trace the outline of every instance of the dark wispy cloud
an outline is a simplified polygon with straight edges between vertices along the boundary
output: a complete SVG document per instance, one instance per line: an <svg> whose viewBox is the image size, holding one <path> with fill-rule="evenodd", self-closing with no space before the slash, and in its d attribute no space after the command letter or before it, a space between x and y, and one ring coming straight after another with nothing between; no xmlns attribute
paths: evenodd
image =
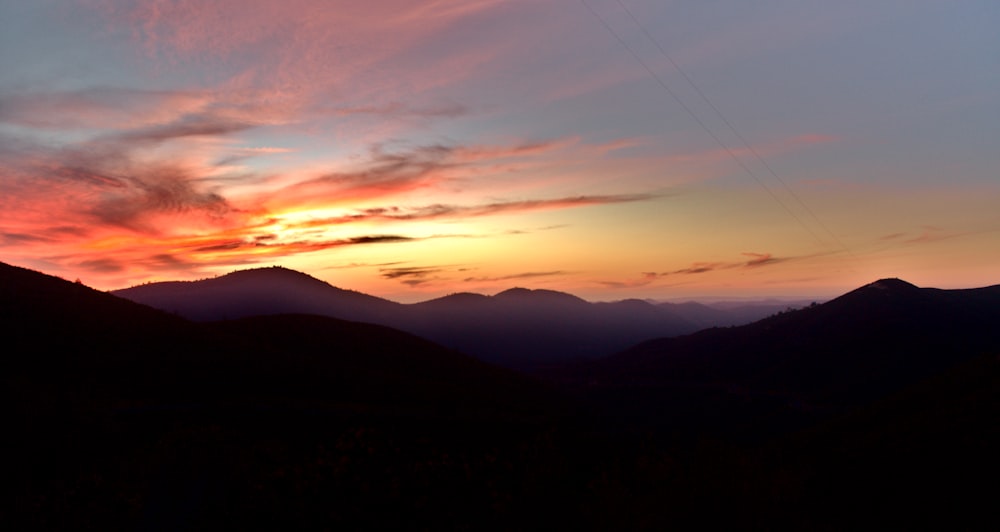
<svg viewBox="0 0 1000 532"><path fill-rule="evenodd" d="M392 221L410 221L446 218L460 218L477 217L520 212L634 202L650 200L662 196L651 194L624 194L620 195L577 196L547 199L495 202L479 205L458 205L438 204L416 207L382 207L363 209L347 215L304 222L302 226L318 226L337 225L371 220ZM565 225L545 227L540 229L557 229Z"/></svg>
<svg viewBox="0 0 1000 532"><path fill-rule="evenodd" d="M745 252L741 254L749 258L742 266L744 267L753 268L769 265L789 260L789 258L774 257L771 253L761 253Z"/></svg>
<svg viewBox="0 0 1000 532"><path fill-rule="evenodd" d="M525 164L524 160L539 156L574 143L577 139L559 139L550 141L524 142L507 145L430 144L401 149L390 149L384 144L373 144L363 162L350 169L330 172L298 181L270 195L264 201L273 206L342 205L358 200L371 200L411 192L415 190L447 185L454 188L483 174L515 172ZM442 211L458 207L449 205L428 206L429 212L408 214L415 216L434 216L434 211ZM355 219L364 218L366 213L360 211ZM520 211L529 208L529 204L524 201ZM437 215L447 215L446 211Z"/></svg>
<svg viewBox="0 0 1000 532"><path fill-rule="evenodd" d="M16 245L28 243L43 242L51 242L55 240L42 234L34 234L0 231L0 246L7 245Z"/></svg>
<svg viewBox="0 0 1000 532"><path fill-rule="evenodd" d="M663 278L704 274L719 270L744 269L758 268L776 264L787 261L809 258L817 255L786 257L775 257L771 253L744 252L740 254L748 259L740 261L716 262L694 262L688 267L662 272L651 271L641 272L638 278L624 281L599 281L599 284L612 288L633 288L647 285Z"/></svg>
<svg viewBox="0 0 1000 532"><path fill-rule="evenodd" d="M948 231L940 227L928 225L920 226L919 231L907 232L898 232L885 235L878 238L879 241L894 242L905 244L921 244L930 243L962 236L966 233Z"/></svg>
<svg viewBox="0 0 1000 532"><path fill-rule="evenodd" d="M413 278L424 278L429 275L445 271L445 268L437 267L395 267L391 268L379 268L380 276L386 279Z"/></svg>
<svg viewBox="0 0 1000 532"><path fill-rule="evenodd" d="M21 245L57 243L69 239L76 239L86 235L87 231L83 228L71 226L41 226L36 228L31 228L25 231L0 231L0 246L8 245L13 246Z"/></svg>
<svg viewBox="0 0 1000 532"><path fill-rule="evenodd" d="M157 143L191 137L219 137L247 130L257 126L254 124L208 114L187 115L171 123L155 125L129 130L109 138L122 142L148 142Z"/></svg>
<svg viewBox="0 0 1000 532"><path fill-rule="evenodd" d="M962 236L962 233L950 232L938 227L932 226L924 226L921 233L914 237L905 239L903 243L912 244L922 244L940 241Z"/></svg>
<svg viewBox="0 0 1000 532"><path fill-rule="evenodd" d="M235 211L221 195L211 191L198 190L192 183L189 176L180 168L149 168L141 176L126 176L117 179L117 184L110 185L118 190L105 194L89 208L88 212L105 224L118 226L141 231L156 231L146 221L149 215L159 213L184 213L195 211L220 219Z"/></svg>
<svg viewBox="0 0 1000 532"><path fill-rule="evenodd" d="M467 277L463 280L466 282L486 282L512 280L554 276L560 276L565 275L569 272L558 270L556 271L534 272L526 272L500 276Z"/></svg>
<svg viewBox="0 0 1000 532"><path fill-rule="evenodd" d="M256 252L275 255L288 253L313 251L348 246L387 243L411 242L419 239L411 237L396 235L366 235L341 239L299 240L283 242L261 241L254 238L222 240L190 249L195 253L220 252L230 252L240 250L255 250Z"/></svg>
<svg viewBox="0 0 1000 532"><path fill-rule="evenodd" d="M93 230L95 226L116 227L152 234L171 227L159 227L154 218L163 214L194 214L199 225L216 225L231 217L243 218L219 192L200 182L212 170L183 160L169 161L140 156L125 142L98 140L63 146L51 146L40 143L29 144L0 163L0 169L6 176L0 190L8 200L0 202L0 206L17 212L23 222L36 225L35 234L45 225L52 226L41 216L29 221L26 214L49 212L58 216L64 227L74 227L78 237Z"/></svg>
<svg viewBox="0 0 1000 532"><path fill-rule="evenodd" d="M125 264L117 260L109 258L99 258L95 259L85 260L75 264L75 266L88 271L102 273L115 273L123 271L125 268Z"/></svg>
<svg viewBox="0 0 1000 532"><path fill-rule="evenodd" d="M680 269L665 273L658 274L659 276L676 275L686 275L706 273L717 269L724 268L733 267L733 264L719 263L694 263L689 267ZM648 276L648 272L644 275Z"/></svg>
<svg viewBox="0 0 1000 532"><path fill-rule="evenodd" d="M432 266L422 267L415 266L411 267L403 267L379 268L379 275L385 279L397 280L402 283L412 287L427 283L435 280L438 278L436 274L447 271L446 267Z"/></svg>

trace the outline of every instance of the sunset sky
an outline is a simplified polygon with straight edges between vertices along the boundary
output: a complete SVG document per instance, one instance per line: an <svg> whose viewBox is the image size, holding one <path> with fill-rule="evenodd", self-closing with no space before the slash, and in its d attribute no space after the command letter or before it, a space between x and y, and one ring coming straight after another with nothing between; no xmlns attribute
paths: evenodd
<svg viewBox="0 0 1000 532"><path fill-rule="evenodd" d="M922 286L973 287L1000 282L1000 1L815 1L513 0L246 1L0 0L0 260L109 290L151 281L205 278L249 267L283 265L338 285L407 303L461 291L492 293L514 286L563 290L590 299L834 295L882 277L899 277Z"/></svg>

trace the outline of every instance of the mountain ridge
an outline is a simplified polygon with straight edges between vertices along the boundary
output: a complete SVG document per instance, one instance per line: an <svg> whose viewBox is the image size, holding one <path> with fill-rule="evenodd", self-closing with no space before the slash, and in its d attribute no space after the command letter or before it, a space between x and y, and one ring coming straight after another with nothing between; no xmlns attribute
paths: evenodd
<svg viewBox="0 0 1000 532"><path fill-rule="evenodd" d="M383 325L409 332L490 362L521 369L577 358L593 358L609 355L647 339L693 332L706 326L745 323L774 312L774 306L733 312L700 307L688 317L691 305L655 304L637 299L593 303L568 293L545 289L511 288L492 295L458 293L418 303L404 304L337 287L303 273L283 268L257 268L239 271L215 278L178 284L152 282L111 293L198 321L207 321L286 313L305 313Z"/></svg>
<svg viewBox="0 0 1000 532"><path fill-rule="evenodd" d="M116 295L198 321L208 321L287 313L313 314L382 325L409 332L493 363L520 368L561 359L607 355L646 338L692 331L697 327L668 311L652 311L641 320L633 320L614 311L616 304L595 304L563 292L514 288L489 296L457 294L424 302L404 305L358 292L348 291L294 270L262 268L179 285L156 283L111 292Z"/></svg>
<svg viewBox="0 0 1000 532"><path fill-rule="evenodd" d="M978 357L1000 354L1000 330L996 326L996 316L1000 315L1000 284L972 289L950 290L917 287L906 282L877 280L828 302L778 314L744 326L707 329L688 335L646 341L612 356L554 374L570 387L613 398L626 391L613 410L628 410L653 420L661 409L673 410L676 422L699 424L718 417L716 425L750 434L769 432L768 424L791 427L843 413ZM705 418L705 409L714 413Z"/></svg>
<svg viewBox="0 0 1000 532"><path fill-rule="evenodd" d="M952 291L891 285L852 291L833 302L779 314L743 327L707 329L690 335L647 342L577 370L555 388L397 330L314 315L286 314L197 323L37 272L0 265L0 324L7 342L2 356L8 452L2 458L7 480L18 492L0 512L20 529L135 528L200 529L276 523L286 528L471 528L515 528L538 521L581 529L740 527L835 529L872 525L972 528L992 518L988 484L994 479L1000 343L993 331L1000 286ZM903 369L903 379L889 383L868 379ZM930 326L940 314L955 314L955 319ZM921 373L906 369L929 356Z"/></svg>

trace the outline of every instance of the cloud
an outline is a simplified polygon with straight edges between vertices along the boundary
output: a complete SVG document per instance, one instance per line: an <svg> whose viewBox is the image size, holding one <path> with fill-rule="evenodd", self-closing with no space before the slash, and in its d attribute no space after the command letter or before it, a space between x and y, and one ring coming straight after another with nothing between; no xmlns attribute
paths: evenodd
<svg viewBox="0 0 1000 532"><path fill-rule="evenodd" d="M564 139L522 143L503 146L471 146L455 148L452 150L461 162L473 162L485 160L496 160L519 157L536 156L570 146L579 142L579 137L572 137Z"/></svg>
<svg viewBox="0 0 1000 532"><path fill-rule="evenodd" d="M205 91L142 90L116 87L92 87L78 90L48 92L10 93L0 96L0 121L39 129L128 129L172 122L180 117L201 111L214 99L213 95Z"/></svg>
<svg viewBox="0 0 1000 532"><path fill-rule="evenodd" d="M497 0L428 3L397 0L358 3L309 0L259 1L249 7L240 0L219 0L211 2L137 3L126 0L105 0L96 5L110 24L131 29L136 50L165 69L185 69L197 64L241 97L249 89L261 89L245 100L308 109L306 102L328 100L333 96L340 100L370 101L376 95L382 101L391 101L472 76L486 59L499 53L490 47L474 48L447 45L450 33L463 30L462 22L505 5ZM342 109L381 109L385 104L336 105Z"/></svg>
<svg viewBox="0 0 1000 532"><path fill-rule="evenodd" d="M599 281L599 283L610 288L631 288L645 286L664 278L671 277L704 274L719 270L738 269L749 269L767 266L791 260L796 260L817 256L815 255L790 257L775 257L769 253L745 252L740 254L749 258L743 261L711 262L694 262L688 267L662 272L651 271L641 272L639 278L625 281Z"/></svg>
<svg viewBox="0 0 1000 532"><path fill-rule="evenodd" d="M270 239L241 239L221 240L200 245L189 250L193 254L217 252L251 251L256 255L280 255L307 252L346 246L387 243L400 243L418 240L417 238L395 235L366 235L341 239L307 240L297 240L281 242L269 242Z"/></svg>
<svg viewBox="0 0 1000 532"><path fill-rule="evenodd" d="M878 240L883 241L895 241L904 244L921 244L930 243L962 236L967 233L950 232L935 226L926 225L921 227L919 234L914 235L913 233L905 232L897 232L879 237Z"/></svg>
<svg viewBox="0 0 1000 532"><path fill-rule="evenodd" d="M550 151L575 143L578 139L563 139L554 141L526 142L504 145L478 145L468 146L440 144L429 144L391 152L382 144L372 144L364 161L353 168L328 172L314 177L297 180L259 200L275 210L300 209L304 207L330 207L406 194L423 189L441 189L445 185L459 185L484 175L513 174L523 169L528 162L519 159L537 157ZM516 202L502 202L470 207L442 204L413 208L395 206L370 208L337 218L329 218L325 223L332 225L370 219L396 220L447 217L479 216L507 211L521 211L593 204L638 201L655 197L651 195L634 194L629 195L581 196L549 200L527 200Z"/></svg>
<svg viewBox="0 0 1000 532"><path fill-rule="evenodd" d="M429 219L445 217L471 217L492 215L505 213L566 208L642 201L652 199L658 196L647 194L580 196L548 199L496 202L482 205L466 206L435 204L415 209L410 212L396 214L381 212L373 215L389 219L401 220L422 219Z"/></svg>
<svg viewBox="0 0 1000 532"><path fill-rule="evenodd" d="M426 146L402 153L386 153L379 147L373 148L370 159L362 168L352 171L340 171L327 173L317 177L297 182L273 194L269 203L275 206L297 206L323 204L327 205L366 199L380 198L431 186L447 178L445 171L453 165L445 160L452 149L442 146Z"/></svg>
<svg viewBox="0 0 1000 532"><path fill-rule="evenodd" d="M220 220L235 211L222 196L214 192L197 190L183 170L175 168L152 168L147 170L140 176L119 178L117 185L110 185L116 189L106 193L87 211L105 224L118 226L144 232L155 232L159 229L148 221L150 216L161 213L170 213L182 214L194 211Z"/></svg>
<svg viewBox="0 0 1000 532"><path fill-rule="evenodd" d="M742 255L750 258L743 265L743 267L754 268L766 265L769 265L788 260L788 258L782 258L774 257L769 253L764 253L744 252Z"/></svg>
<svg viewBox="0 0 1000 532"><path fill-rule="evenodd" d="M338 217L310 220L299 225L305 227L336 225L372 220L391 221L415 221L445 218L465 218L533 211L645 201L663 196L651 194L622 194L620 195L582 196L547 199L496 202L479 205L456 205L438 204L416 207L373 207ZM564 225L540 228L540 230L560 228ZM525 231L508 231L507 234L517 234Z"/></svg>
<svg viewBox="0 0 1000 532"><path fill-rule="evenodd" d="M619 289L635 288L648 286L664 277L671 275L670 273L642 272L637 278L621 281L610 281L606 280L596 282L599 284L608 288ZM685 283L672 283L671 286L674 286Z"/></svg>
<svg viewBox="0 0 1000 532"><path fill-rule="evenodd" d="M146 268L156 271L174 271L178 269L183 269L195 266L195 264L170 253L156 253L140 260L136 262Z"/></svg>
<svg viewBox="0 0 1000 532"><path fill-rule="evenodd" d="M387 279L398 280L402 283L412 287L432 281L431 275L445 271L443 267L397 267L393 268L379 268L381 278Z"/></svg>
<svg viewBox="0 0 1000 532"><path fill-rule="evenodd" d="M390 261L392 262L372 263L364 263L354 262L345 264L326 266L321 269L343 269L364 268L392 266L405 263L405 261Z"/></svg>
<svg viewBox="0 0 1000 532"><path fill-rule="evenodd" d="M566 275L569 272L558 270L556 271L534 272L526 272L501 276L487 277L469 277L464 279L464 282L488 282L535 278L542 277Z"/></svg>
<svg viewBox="0 0 1000 532"><path fill-rule="evenodd" d="M444 271L444 269L437 267L397 267L395 268L380 268L379 272L382 277L388 279L394 279L406 277L424 277L430 274L436 273Z"/></svg>
<svg viewBox="0 0 1000 532"><path fill-rule="evenodd" d="M98 259L85 260L75 264L76 267L93 272L103 273L120 272L124 270L125 268L124 264L117 260L106 258L102 258Z"/></svg>
<svg viewBox="0 0 1000 532"><path fill-rule="evenodd" d="M370 105L350 107L336 107L331 110L333 114L344 116L357 115L371 115L385 117L442 117L453 118L465 115L469 113L468 107L455 103L433 106L419 107L405 104L396 100L382 105Z"/></svg>
<svg viewBox="0 0 1000 532"><path fill-rule="evenodd" d="M697 263L692 263L691 267L676 270L669 273L660 274L660 276L672 275L676 275L680 274L685 275L705 273L721 268L732 267L732 264L720 263L705 263L699 262Z"/></svg>
<svg viewBox="0 0 1000 532"><path fill-rule="evenodd" d="M27 229L20 231L35 234L51 230L52 220L58 220L64 230L59 233L63 240L72 237L81 238L102 229L117 228L146 234L179 233L231 227L248 223L248 213L234 206L222 195L221 190L206 183L221 175L213 168L196 159L172 154L150 154L136 148L134 142L105 136L97 140L84 141L64 146L22 141L20 150L13 152L0 163L0 170L5 176L0 185L0 206L12 214L11 220ZM164 138L184 132L157 129L145 131L149 138Z"/></svg>
<svg viewBox="0 0 1000 532"><path fill-rule="evenodd" d="M129 130L114 136L116 140L127 142L151 142L156 143L189 137L214 137L223 136L253 128L255 124L247 123L203 113L202 115L188 115L170 123Z"/></svg>
<svg viewBox="0 0 1000 532"><path fill-rule="evenodd" d="M38 242L52 242L53 239L44 235L9 232L0 232L0 246L7 245L14 245Z"/></svg>
<svg viewBox="0 0 1000 532"><path fill-rule="evenodd" d="M957 233L949 232L937 227L931 226L923 226L923 231L918 236L904 240L903 242L907 244L921 244L935 242L961 236L961 233Z"/></svg>

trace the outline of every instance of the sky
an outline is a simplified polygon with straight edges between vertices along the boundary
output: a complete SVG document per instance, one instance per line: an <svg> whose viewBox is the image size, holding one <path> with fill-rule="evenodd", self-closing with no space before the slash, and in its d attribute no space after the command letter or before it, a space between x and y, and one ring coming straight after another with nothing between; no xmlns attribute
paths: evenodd
<svg viewBox="0 0 1000 532"><path fill-rule="evenodd" d="M898 277L922 286L953 288L1000 284L1000 4L996 0L942 1L384 0L373 2L310 0L254 1L0 0L0 260L109 290L147 282L209 278L239 269L277 265L300 270L332 284L407 303L459 292L495 293L514 286L562 290L593 300L835 295L883 277Z"/></svg>

